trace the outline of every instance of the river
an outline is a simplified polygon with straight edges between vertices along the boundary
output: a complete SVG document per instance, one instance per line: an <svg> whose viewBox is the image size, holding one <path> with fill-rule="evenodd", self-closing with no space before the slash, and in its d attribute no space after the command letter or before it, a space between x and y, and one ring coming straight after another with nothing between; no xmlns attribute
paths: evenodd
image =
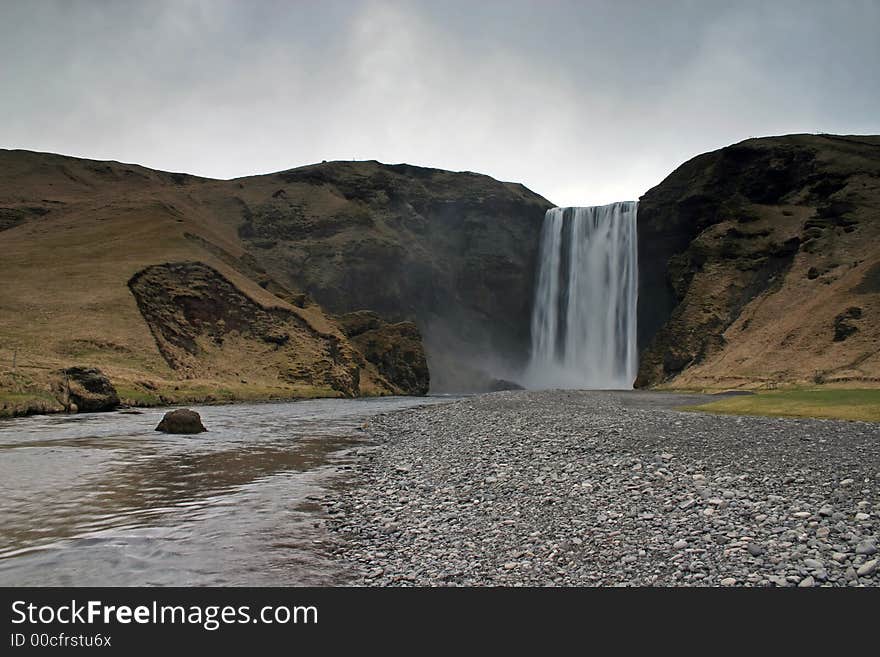
<svg viewBox="0 0 880 657"><path fill-rule="evenodd" d="M373 415L447 400L443 398L382 398L357 400L316 400L295 402L195 407L209 431L196 436L166 435L153 430L167 409L91 414L40 416L0 421L0 586L266 585L339 585L348 583L346 568L332 558L332 543L318 499L346 485L345 472L359 451L370 448L361 427Z"/></svg>

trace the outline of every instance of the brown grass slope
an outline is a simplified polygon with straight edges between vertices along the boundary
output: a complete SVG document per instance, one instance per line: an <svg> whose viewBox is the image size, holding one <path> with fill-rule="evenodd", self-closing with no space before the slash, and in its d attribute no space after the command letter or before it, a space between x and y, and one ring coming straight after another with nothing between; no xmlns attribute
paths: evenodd
<svg viewBox="0 0 880 657"><path fill-rule="evenodd" d="M880 383L880 136L793 135L750 140L692 159L640 199L639 216L640 264L640 338L642 354L638 384L694 388L741 387L771 387L783 383L853 383L872 386Z"/></svg>
<svg viewBox="0 0 880 657"><path fill-rule="evenodd" d="M0 413L61 409L50 391L60 369L73 365L97 366L108 374L125 402L153 403L192 400L401 393L356 351L334 321L321 308L275 282L245 249L237 232L240 221L216 210L225 203L233 204L239 182L221 182L112 162L100 162L40 153L0 150ZM188 323L197 344L185 367L168 358L127 283L141 271L165 263L200 263L237 304L277 323L278 336L288 333L288 343L266 341L267 326L242 325L226 331L218 343L215 317ZM165 302L182 303L191 294L182 290L166 295ZM182 306L169 309L170 315L183 312Z"/></svg>

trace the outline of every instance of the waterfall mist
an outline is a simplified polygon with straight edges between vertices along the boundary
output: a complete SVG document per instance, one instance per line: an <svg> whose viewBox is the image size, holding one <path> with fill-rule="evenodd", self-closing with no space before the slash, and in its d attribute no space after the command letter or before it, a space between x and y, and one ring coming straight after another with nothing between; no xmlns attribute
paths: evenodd
<svg viewBox="0 0 880 657"><path fill-rule="evenodd" d="M531 358L524 378L529 388L631 389L637 373L636 309L637 305L637 237L636 224L637 202L619 202L604 206L573 208L554 208L547 211L542 228L537 284L531 327L532 342Z"/></svg>

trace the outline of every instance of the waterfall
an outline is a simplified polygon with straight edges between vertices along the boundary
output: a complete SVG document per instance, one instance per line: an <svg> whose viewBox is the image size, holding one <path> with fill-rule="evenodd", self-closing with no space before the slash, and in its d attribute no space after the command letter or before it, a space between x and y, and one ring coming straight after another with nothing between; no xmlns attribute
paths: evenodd
<svg viewBox="0 0 880 657"><path fill-rule="evenodd" d="M619 202L604 206L550 209L546 214L542 228L536 293L532 319L532 353L525 376L529 388L631 389L637 372L636 317L637 289L637 237L636 224L637 202Z"/></svg>

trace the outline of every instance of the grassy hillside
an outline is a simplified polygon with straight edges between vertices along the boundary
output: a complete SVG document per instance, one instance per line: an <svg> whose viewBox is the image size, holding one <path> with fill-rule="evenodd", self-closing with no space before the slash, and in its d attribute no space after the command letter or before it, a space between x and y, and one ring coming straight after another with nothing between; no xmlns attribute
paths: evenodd
<svg viewBox="0 0 880 657"><path fill-rule="evenodd" d="M126 402L145 403L279 397L401 393L357 353L331 317L315 304L275 283L246 252L238 236L238 222L215 211L215 203L209 202L215 181L148 170L137 166L18 151L0 151L0 414L59 409L51 389L61 368L73 365L97 366L109 376ZM266 344L247 327L208 350L199 347L196 360L214 362L215 366L182 369L164 357L128 283L137 273L154 264L201 262L231 284L255 308L283 311L304 328L294 338L300 369L292 374L281 360L273 365L255 355L266 353ZM354 388L328 384L327 370L357 368L359 380ZM239 182L220 183L237 190ZM186 299L185 290L173 298Z"/></svg>
<svg viewBox="0 0 880 657"><path fill-rule="evenodd" d="M870 387L880 385L880 137L842 137L826 135L793 135L750 140L688 161L641 199L639 210L640 268L640 336L642 351L639 385L685 388L772 387L777 385L834 383Z"/></svg>

